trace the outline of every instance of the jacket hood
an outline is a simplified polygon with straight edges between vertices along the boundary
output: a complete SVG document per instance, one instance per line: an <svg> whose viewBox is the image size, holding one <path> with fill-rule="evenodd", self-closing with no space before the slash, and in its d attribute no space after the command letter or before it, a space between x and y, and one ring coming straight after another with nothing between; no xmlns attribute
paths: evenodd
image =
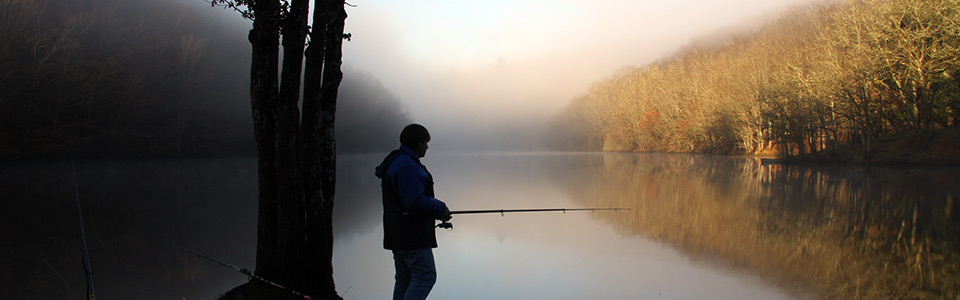
<svg viewBox="0 0 960 300"><path fill-rule="evenodd" d="M387 155L381 163L375 169L375 176L382 179L384 176L386 171L389 166L396 158L399 153L399 150L394 150L389 154Z"/></svg>
<svg viewBox="0 0 960 300"><path fill-rule="evenodd" d="M383 178L388 168L399 155L404 153L408 155L412 158L416 156L413 155L413 150L406 146L401 145L399 149L394 150L389 153L380 164L376 167L375 171L375 175L379 178ZM419 162L418 158L413 160Z"/></svg>

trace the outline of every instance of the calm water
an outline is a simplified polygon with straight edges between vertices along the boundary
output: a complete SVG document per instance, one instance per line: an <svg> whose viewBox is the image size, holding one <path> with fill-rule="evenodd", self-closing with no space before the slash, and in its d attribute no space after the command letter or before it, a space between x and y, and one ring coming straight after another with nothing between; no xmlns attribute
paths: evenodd
<svg viewBox="0 0 960 300"><path fill-rule="evenodd" d="M454 231L439 230L436 257L440 277L430 299L697 299L916 298L957 297L956 262L960 221L957 216L960 170L953 168L873 168L764 165L754 158L666 154L458 154L429 152L424 162L435 176L437 196L455 210L558 207L631 207L629 212L583 212L493 215L456 215ZM76 171L98 297L102 299L210 299L246 280L241 274L169 248L178 244L236 265L253 269L256 220L256 172L253 158L228 159L133 162L77 162ZM5 299L83 299L85 291L72 171L70 162L6 164L0 167L3 214L0 290ZM335 215L335 279L344 299L388 299L392 288L392 258L381 246L379 183L371 173L382 155L343 155L339 157L338 194Z"/></svg>

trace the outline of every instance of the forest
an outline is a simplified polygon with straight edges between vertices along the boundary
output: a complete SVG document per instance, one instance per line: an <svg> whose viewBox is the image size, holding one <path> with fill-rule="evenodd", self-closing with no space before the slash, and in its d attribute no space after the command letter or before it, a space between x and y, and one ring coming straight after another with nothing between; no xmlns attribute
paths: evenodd
<svg viewBox="0 0 960 300"><path fill-rule="evenodd" d="M250 25L238 23L230 26L210 16L219 9L190 6L172 1L110 0L0 0L0 107L0 159L87 157L136 157L231 156L255 154L249 92L250 46L246 36ZM340 92L337 133L339 150L345 152L381 152L396 146L395 135L409 120L402 103L372 76L351 70L347 66Z"/></svg>
<svg viewBox="0 0 960 300"><path fill-rule="evenodd" d="M552 121L549 139L552 148L579 151L628 151L803 155L814 153L868 158L878 155L878 143L904 136L914 137L903 143L930 143L941 132L956 132L960 110L960 4L955 0L866 0L796 7L776 21L752 31L726 36L720 42L694 43L657 62L638 67L626 66L591 86ZM245 26L226 27L208 16L211 11L199 11L173 1L106 0L1 0L0 5L0 110L0 158L143 156L250 155L254 153L248 83L250 55ZM381 151L394 146L395 129L410 122L402 103L374 78L346 67L338 109L338 150L349 152ZM957 152L958 144L941 145L941 157Z"/></svg>
<svg viewBox="0 0 960 300"><path fill-rule="evenodd" d="M669 57L641 67L623 67L610 76L593 84L588 91L573 100L553 122L553 143L565 149L584 151L642 151L747 154L771 153L795 157L818 153L834 155L846 149L867 160L877 152L877 143L886 139L904 136L929 136L956 128L960 119L960 26L960 2L953 0L864 0L796 7L773 22L753 31L726 37L722 43L694 43Z"/></svg>

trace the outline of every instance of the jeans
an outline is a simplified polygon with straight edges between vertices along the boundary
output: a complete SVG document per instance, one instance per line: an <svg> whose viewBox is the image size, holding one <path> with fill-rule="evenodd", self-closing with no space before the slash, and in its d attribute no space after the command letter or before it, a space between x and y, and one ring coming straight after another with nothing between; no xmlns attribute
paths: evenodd
<svg viewBox="0 0 960 300"><path fill-rule="evenodd" d="M393 300L421 300L426 298L436 281L437 275L432 249L428 248L426 249L404 250L393 250L393 254L396 272Z"/></svg>

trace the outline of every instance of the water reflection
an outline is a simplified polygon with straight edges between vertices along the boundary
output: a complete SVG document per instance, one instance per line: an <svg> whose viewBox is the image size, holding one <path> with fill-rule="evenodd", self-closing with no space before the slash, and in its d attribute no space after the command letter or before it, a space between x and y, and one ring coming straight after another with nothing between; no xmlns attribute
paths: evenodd
<svg viewBox="0 0 960 300"><path fill-rule="evenodd" d="M190 160L77 162L74 170L69 162L21 162L0 164L0 227L2 231L0 249L0 294L5 299L82 299L86 297L86 285L81 260L82 252L73 177L76 172L97 296L101 299L211 299L244 280L242 276L175 251L169 245L180 245L240 265L252 267L256 234L256 165L253 159L206 159Z"/></svg>
<svg viewBox="0 0 960 300"><path fill-rule="evenodd" d="M956 168L864 168L764 165L752 158L657 154L430 154L424 160L437 179L437 195L457 210L473 209L601 206L634 208L630 212L560 213L456 216L454 231L440 231L436 254L440 276L432 299L787 299L791 298L864 299L902 298L955 299L958 294L958 240L960 225L956 215L960 173ZM166 245L177 244L241 266L253 268L256 233L256 164L253 158L164 161L78 162L76 167L98 293L102 299L211 299L246 280L234 271L174 251ZM0 164L0 234L0 293L7 299L80 299L85 292L70 162ZM371 173L382 155L342 155L339 159L337 202L335 208L335 276L339 292L347 299L386 299L392 289L392 259L382 246L379 182Z"/></svg>
<svg viewBox="0 0 960 300"><path fill-rule="evenodd" d="M639 234L674 245L692 257L716 257L729 264L754 271L799 295L828 299L883 299L887 298L950 299L958 297L958 241L960 222L956 215L960 173L956 168L861 168L857 167L766 165L755 159L685 155L641 154L608 154L580 163L578 175L560 176L561 180L583 181L587 184L565 185L584 204L636 207L631 213L605 216L623 235Z"/></svg>
<svg viewBox="0 0 960 300"><path fill-rule="evenodd" d="M716 259L702 258L691 261L688 256L668 246L635 234L625 235L611 228L603 218L613 216L616 212L560 213L489 215L459 215L454 218L455 230L438 232L440 247L435 250L440 277L431 298L436 299L790 299L783 292L748 271L729 269ZM586 203L571 196L571 187L590 183L589 167L600 155L519 154L477 155L432 154L423 160L435 177L438 197L456 210L501 208L582 207ZM389 253L381 248L382 230L376 228L348 237L339 236L335 248L335 273L340 293L347 299L386 299L391 291L393 270ZM375 195L366 201L380 201ZM379 207L372 212L379 215Z"/></svg>

